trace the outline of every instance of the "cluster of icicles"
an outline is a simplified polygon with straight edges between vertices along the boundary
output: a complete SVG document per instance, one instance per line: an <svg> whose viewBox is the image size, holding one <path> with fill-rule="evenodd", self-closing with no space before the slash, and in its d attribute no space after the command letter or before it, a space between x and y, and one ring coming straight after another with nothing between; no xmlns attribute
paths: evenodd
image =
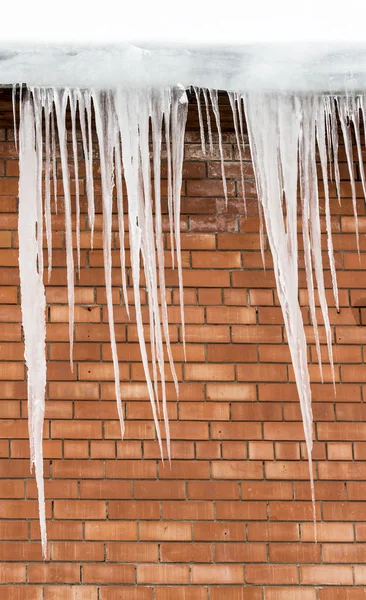
<svg viewBox="0 0 366 600"><path fill-rule="evenodd" d="M77 129L80 129L85 165L89 226L93 245L94 207L92 129L94 122L98 140L103 204L103 250L107 304L117 405L122 437L124 425L113 314L111 268L112 204L116 187L123 299L128 313L124 244L124 208L127 212L135 310L139 343L157 437L162 456L159 398L160 392L168 455L170 460L169 425L167 415L163 349L165 344L177 393L178 384L170 346L165 288L160 179L162 145L166 149L170 238L173 261L175 256L179 278L180 305L184 346L184 323L180 228L180 196L188 99L184 88L178 86L170 89L118 89L111 91L39 88L20 89L19 144L20 170L19 193L19 255L22 313L28 374L29 429L31 458L37 481L43 555L47 552L42 443L45 402L46 370L45 339L45 293L43 281L43 222L47 239L49 276L52 268L51 190L57 211L56 155L60 156L63 179L69 315L70 357L71 369L73 358L74 295L74 270L69 160L73 161L76 190L76 245L77 267L80 271L80 213L78 179ZM301 407L309 464L313 506L314 494L312 463L312 413L305 333L299 302L297 216L299 186L302 212L302 230L307 287L320 371L322 367L314 293L317 287L326 335L330 363L334 378L331 336L323 271L316 156L319 155L324 188L327 241L335 301L338 308L338 295L332 241L328 179L334 179L339 197L338 140L337 114L341 125L349 170L357 232L356 196L353 170L351 122L355 136L363 190L365 182L361 151L359 114L364 112L363 97L312 95L245 94L229 92L243 182L244 124L246 120L258 194L262 256L264 223L272 253L278 294L283 313ZM217 126L225 196L226 190L218 98L217 91L193 88L197 101L203 153L212 147L211 109ZM140 285L145 286L148 295L152 372L150 376L141 310ZM71 116L71 138L72 158L68 156L66 117L68 110ZM128 202L123 199L122 177L126 183ZM14 104L14 123L18 121Z"/></svg>

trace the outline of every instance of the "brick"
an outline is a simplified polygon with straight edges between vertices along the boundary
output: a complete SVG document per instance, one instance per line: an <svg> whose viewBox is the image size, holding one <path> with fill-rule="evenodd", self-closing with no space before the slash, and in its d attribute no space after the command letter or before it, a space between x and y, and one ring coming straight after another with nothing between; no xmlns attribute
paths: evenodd
<svg viewBox="0 0 366 600"><path fill-rule="evenodd" d="M84 561L88 562L91 561L95 562L104 560L104 548L102 543L78 542L66 542L52 542L52 560L57 561Z"/></svg>
<svg viewBox="0 0 366 600"><path fill-rule="evenodd" d="M177 543L173 542L165 542L161 544L161 560L164 562L171 562L175 563L188 562L192 563L199 562L212 562L212 546L208 543L189 543L181 542Z"/></svg>
<svg viewBox="0 0 366 600"><path fill-rule="evenodd" d="M188 498L193 499L213 499L211 500L220 499L239 499L239 487L236 482L224 481L188 481Z"/></svg>
<svg viewBox="0 0 366 600"><path fill-rule="evenodd" d="M366 590L363 588L354 588L356 587L348 588L344 587L340 588L331 587L327 587L320 590L320 600L363 600L366 596Z"/></svg>
<svg viewBox="0 0 366 600"><path fill-rule="evenodd" d="M236 543L226 542L222 544L215 544L215 557L217 562L236 562L243 563L265 562L267 554L266 549L266 545L261 543Z"/></svg>
<svg viewBox="0 0 366 600"><path fill-rule="evenodd" d="M256 344L261 343L282 343L283 339L282 334L282 328L278 326L268 326L264 325L248 326L234 325L232 328L232 341L235 343L252 343Z"/></svg>
<svg viewBox="0 0 366 600"><path fill-rule="evenodd" d="M234 565L193 565L192 570L192 583L197 584L215 584L219 583L224 584L239 584L244 582L244 578L243 567L240 565Z"/></svg>
<svg viewBox="0 0 366 600"><path fill-rule="evenodd" d="M215 479L219 478L226 479L261 479L263 476L263 470L262 463L258 461L212 461L212 477Z"/></svg>
<svg viewBox="0 0 366 600"><path fill-rule="evenodd" d="M85 523L85 540L98 540L102 541L107 540L133 540L137 539L137 524L131 521L120 522L113 522L96 521Z"/></svg>
<svg viewBox="0 0 366 600"><path fill-rule="evenodd" d="M183 586L175 587L167 586L165 587L155 587L156 600L170 600L172 597L175 600L207 600L207 588L203 587L196 586L192 587L192 586L187 587Z"/></svg>
<svg viewBox="0 0 366 600"><path fill-rule="evenodd" d="M96 586L71 586L64 585L60 586L51 586L45 588L45 600L97 600L98 590Z"/></svg>
<svg viewBox="0 0 366 600"><path fill-rule="evenodd" d="M350 542L354 541L354 533L352 524L339 522L335 523L328 523L324 522L322 523L317 523L317 540L320 542ZM301 527L302 531L302 539L306 542L314 540L314 529L313 524L303 523Z"/></svg>
<svg viewBox="0 0 366 600"><path fill-rule="evenodd" d="M315 588L301 587L302 588L289 586L284 587L280 586L274 587L265 587L265 600L316 600L316 592Z"/></svg>
<svg viewBox="0 0 366 600"><path fill-rule="evenodd" d="M276 565L275 568L271 565L246 565L246 583L267 584L279 584L283 583L290 584L298 583L298 571L296 565Z"/></svg>
<svg viewBox="0 0 366 600"><path fill-rule="evenodd" d="M54 516L58 519L79 519L83 520L88 519L103 519L106 515L106 509L105 502L93 500L55 500L54 505Z"/></svg>
<svg viewBox="0 0 366 600"><path fill-rule="evenodd" d="M211 425L211 437L214 439L242 440L243 441L247 439L261 439L262 437L261 423L251 423L250 429L245 428L242 422L213 422Z"/></svg>
<svg viewBox="0 0 366 600"><path fill-rule="evenodd" d="M307 563L320 562L320 546L316 544L279 543L281 544L274 543L269 544L269 551L270 561L274 563Z"/></svg>
<svg viewBox="0 0 366 600"><path fill-rule="evenodd" d="M1 564L0 579L0 584L9 583L25 583L26 579L26 572L25 565L19 564L9 564L3 563L5 564Z"/></svg>
<svg viewBox="0 0 366 600"><path fill-rule="evenodd" d="M194 541L243 541L245 538L245 529L244 524L226 522L212 522L208 523L194 523Z"/></svg>
<svg viewBox="0 0 366 600"><path fill-rule="evenodd" d="M228 600L262 600L261 596L262 592L261 588L257 587L247 586L243 587L233 586L228 587L222 586L215 587L211 586L210 589L210 596L211 600L221 600L224 598Z"/></svg>
<svg viewBox="0 0 366 600"><path fill-rule="evenodd" d="M109 542L106 544L108 561L113 562L136 562L140 563L147 562L156 562L158 559L158 547L157 543L134 542L129 541L127 542Z"/></svg>
<svg viewBox="0 0 366 600"><path fill-rule="evenodd" d="M128 584L134 583L135 579L134 565L93 564L89 565L85 564L82 569L82 577L83 583L88 583L115 584L124 583Z"/></svg>
<svg viewBox="0 0 366 600"><path fill-rule="evenodd" d="M186 522L172 522L167 521L165 522L140 522L140 539L148 541L177 540L187 541L191 539L192 536L190 523Z"/></svg>
<svg viewBox="0 0 366 600"><path fill-rule="evenodd" d="M107 587L101 587L101 600L152 600L152 588L148 587L143 587L139 585L138 587L127 586L121 587L117 586Z"/></svg>
<svg viewBox="0 0 366 600"><path fill-rule="evenodd" d="M305 584L332 585L346 585L352 584L353 580L352 569L350 566L342 565L303 565L300 569L300 574L301 582Z"/></svg>
<svg viewBox="0 0 366 600"><path fill-rule="evenodd" d="M17 586L5 585L1 587L1 592L7 600L42 600L43 593L41 586L31 586L27 585L23 586L15 585Z"/></svg>
<svg viewBox="0 0 366 600"><path fill-rule="evenodd" d="M299 541L299 526L295 523L278 523L274 522L266 523L260 522L256 523L248 523L248 541Z"/></svg>
<svg viewBox="0 0 366 600"><path fill-rule="evenodd" d="M192 520L213 520L214 516L213 504L209 502L195 501L167 501L162 503L162 518L167 520L174 519L178 514L181 519Z"/></svg>
<svg viewBox="0 0 366 600"><path fill-rule="evenodd" d="M184 584L189 582L189 569L188 565L155 564L151 565L145 564L147 565L138 565L137 570L137 579L138 583L162 583L167 584L171 583L180 584Z"/></svg>
<svg viewBox="0 0 366 600"><path fill-rule="evenodd" d="M28 579L29 583L75 583L80 582L80 569L79 565L75 564L59 563L61 564L30 564L28 567Z"/></svg>
<svg viewBox="0 0 366 600"><path fill-rule="evenodd" d="M233 381L235 378L233 365L213 364L199 364L195 365L189 364L185 364L185 379L195 381Z"/></svg>
<svg viewBox="0 0 366 600"><path fill-rule="evenodd" d="M238 521L245 520L267 520L267 510L266 503L252 502L227 502L216 502L216 515L217 519L232 520Z"/></svg>

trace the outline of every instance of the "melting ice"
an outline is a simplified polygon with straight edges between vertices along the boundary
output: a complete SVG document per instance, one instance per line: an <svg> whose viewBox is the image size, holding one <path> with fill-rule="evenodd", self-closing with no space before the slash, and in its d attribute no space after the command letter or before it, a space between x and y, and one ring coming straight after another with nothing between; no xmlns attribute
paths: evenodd
<svg viewBox="0 0 366 600"><path fill-rule="evenodd" d="M94 203L92 123L94 119L99 150L103 209L103 251L107 307L117 406L122 437L125 433L112 299L112 203L116 189L123 300L129 315L124 246L124 214L127 210L135 314L142 360L160 451L164 454L159 420L161 404L169 460L170 450L163 349L165 344L173 380L178 394L178 383L170 346L165 281L160 179L162 145L166 148L168 183L168 212L173 264L177 264L181 316L184 346L184 318L180 228L180 201L187 103L186 90L181 86L168 87L129 87L103 91L93 89L32 87L23 90L20 103L19 142L20 171L19 190L19 257L22 311L28 379L29 427L31 458L37 480L43 552L46 556L46 532L43 477L42 437L45 401L46 369L45 346L45 295L43 283L43 221L46 233L49 277L52 268L51 187L57 211L56 178L56 153L60 153L64 196L71 369L73 364L74 270L69 164L72 158L76 182L79 170L76 131L80 127L85 167L89 226L93 245ZM332 239L328 177L334 178L339 197L338 138L338 120L342 131L350 176L357 231L356 197L353 170L352 133L355 138L364 192L366 187L360 140L360 112L364 119L365 98L361 95L334 96L321 94L249 92L239 90L229 92L240 163L244 154L244 117L246 121L258 194L259 212L264 222L272 254L278 295L282 310L299 396L309 463L312 498L315 507L312 465L312 416L310 381L307 363L307 345L299 301L298 258L298 204L301 208L301 227L307 288L320 372L322 367L315 297L318 292L330 363L334 381L331 332L326 298L322 256L317 167L318 157L324 186L327 247L335 301L338 308L338 295ZM218 132L224 193L226 189L219 107L217 90L193 87L197 102L203 152L209 153L212 147L211 107ZM146 344L146 328L143 324L140 291L144 284L148 297L151 371ZM77 271L80 267L80 218L79 191L76 187L76 243ZM69 151L66 117L68 109L71 116L71 157ZM126 184L127 198L123 197L122 177ZM244 171L241 163L242 188L244 194ZM42 191L42 172L44 176L44 195Z"/></svg>

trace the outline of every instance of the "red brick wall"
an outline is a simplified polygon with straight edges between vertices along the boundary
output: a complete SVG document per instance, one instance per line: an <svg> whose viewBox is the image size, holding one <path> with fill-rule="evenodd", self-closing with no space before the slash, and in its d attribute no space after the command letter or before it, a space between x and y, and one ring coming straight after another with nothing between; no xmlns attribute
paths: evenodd
<svg viewBox="0 0 366 600"><path fill-rule="evenodd" d="M128 321L121 300L118 241L114 232L114 297L127 437L121 442L114 397L101 250L101 214L96 219L95 250L91 253L86 228L86 202L83 196L82 271L76 290L75 367L73 375L69 369L63 213L53 217L54 267L47 289L48 380L44 448L50 562L42 563L35 482L29 471L25 372L20 320L17 236L17 160L11 132L1 132L0 150L0 325L0 478L0 599L13 600L356 600L365 599L366 523L366 415L363 398L366 369L363 344L366 340L366 248L364 200L359 199L361 258L357 257L349 185L344 181L342 207L332 198L333 227L341 307L338 315L330 291L330 273L326 272L336 365L337 397L333 396L329 365L324 367L326 384L320 382L305 290L300 293L309 344L309 356L314 400L315 440L314 452L319 544L314 544L308 472L299 405L268 248L266 252L267 272L263 271L259 249L258 220L253 181L248 183L248 219L244 218L240 190L240 173L232 134L224 134L229 200L227 212L223 198L218 151L210 161L202 157L197 134L187 133L182 208L182 236L186 313L187 364L183 364L176 273L167 267L168 298L173 349L180 381L180 402L176 402L172 382L168 385L173 457L172 468L160 461L142 370L134 320ZM342 178L347 179L346 163L341 164ZM252 177L251 164L247 162L246 175Z"/></svg>

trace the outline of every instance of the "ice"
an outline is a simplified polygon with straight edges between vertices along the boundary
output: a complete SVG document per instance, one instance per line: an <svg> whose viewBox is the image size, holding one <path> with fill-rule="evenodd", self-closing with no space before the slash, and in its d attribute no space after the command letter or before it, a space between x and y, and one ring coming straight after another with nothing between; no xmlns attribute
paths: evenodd
<svg viewBox="0 0 366 600"><path fill-rule="evenodd" d="M184 135L188 109L188 103L186 94L180 90L175 90L172 99L171 120L172 118L172 153L173 175L173 196L174 218L175 245L176 249L178 270L179 289L180 309L184 358L186 361L185 334L184 307L182 266L181 253L180 222L181 187L182 185L182 172L184 152Z"/></svg>
<svg viewBox="0 0 366 600"><path fill-rule="evenodd" d="M242 150L241 146L243 142L243 127L241 115L240 110L240 103L238 107L239 113L240 130L241 140L240 140L238 123L237 108L237 101L236 94L229 92L228 91L228 95L232 112L236 140L237 148L239 156L241 176L241 181L242 191L244 203L244 211L247 215L245 192L245 186L243 165L243 161Z"/></svg>
<svg viewBox="0 0 366 600"><path fill-rule="evenodd" d="M181 326L180 335L185 357L183 274L181 252L181 195L185 129L188 109L188 100L185 85L171 86L121 86L105 90L98 88L55 88L36 85L28 87L20 101L19 144L20 170L19 193L19 257L22 311L28 379L29 425L31 464L35 466L38 493L43 554L46 555L46 540L42 456L42 438L46 377L45 344L45 294L43 284L43 218L47 243L49 277L52 269L51 188L51 169L53 178L55 207L57 212L57 159L60 155L64 195L70 350L70 363L72 368L74 316L74 281L73 232L69 164L72 160L75 183L77 269L80 270L80 216L79 164L77 126L81 131L81 142L85 164L87 204L92 247L95 216L93 172L94 151L92 131L96 128L102 188L103 222L103 254L108 317L117 407L122 437L125 429L112 297L112 220L114 197L117 205L122 298L126 311L130 317L126 264L124 212L128 212L128 227L134 311L141 356L160 452L164 457L163 440L165 435L168 460L171 456L166 387L167 376L165 351L177 395L179 390L170 341L166 292L163 220L160 180L162 155L167 161L167 200L172 267L177 264ZM315 524L314 486L312 464L312 414L306 338L298 296L299 284L298 211L301 206L301 222L307 292L321 377L323 372L318 320L315 296L317 291L325 331L330 368L334 382L332 339L325 287L317 168L319 159L324 189L325 228L333 292L338 309L338 292L333 247L329 179L334 177L339 199L341 190L338 162L338 119L341 126L350 176L355 219L357 214L352 137L354 133L362 185L366 194L366 184L362 161L360 111L365 122L365 96L347 90L347 94L250 91L228 88L244 196L245 117L257 188L261 253L264 262L266 242L264 225L272 254L278 296L282 310L300 403L308 458ZM225 197L227 201L222 133L217 89L201 83L193 87L197 101L202 151L207 150L200 98L202 93L206 112L208 146L213 149L210 110L215 117ZM68 141L66 111L71 115L71 135ZM142 307L141 288L146 290L148 307ZM13 131L17 139L16 117ZM127 197L122 193L125 181Z"/></svg>
<svg viewBox="0 0 366 600"><path fill-rule="evenodd" d="M79 277L80 275L80 201L79 180L78 155L76 129L76 107L77 99L75 91L70 91L69 97L69 101L71 117L72 148L73 152L74 176L75 184L76 222L76 236L77 258L77 269Z"/></svg>
<svg viewBox="0 0 366 600"><path fill-rule="evenodd" d="M200 97L201 91L198 87L193 87L196 97L198 114L200 130L201 144L202 151L203 155L206 155L206 148L205 135L203 121L203 120Z"/></svg>
<svg viewBox="0 0 366 600"><path fill-rule="evenodd" d="M78 103L80 125L82 137L83 152L85 161L86 179L86 187L88 207L88 216L89 226L91 229L91 248L93 248L94 215L95 210L94 205L94 191L93 168L92 135L91 128L90 99L90 95L87 91L83 92L79 90L76 90L76 95ZM86 111L87 113L87 126L86 123Z"/></svg>
<svg viewBox="0 0 366 600"><path fill-rule="evenodd" d="M129 311L129 306L127 290L126 270L125 249L125 238L124 215L123 193L122 180L122 173L120 133L117 127L113 135L115 136L114 143L114 154L116 181L117 201L118 223L119 234L120 254L123 299L128 317L130 316Z"/></svg>
<svg viewBox="0 0 366 600"><path fill-rule="evenodd" d="M317 122L316 132L317 136L317 143L319 151L325 199L325 212L327 236L327 244L328 254L332 279L333 292L337 310L339 309L339 305L338 290L333 247L329 192L328 177L327 158L331 158L331 152L327 154L326 137L326 124L325 120L326 116L326 108L320 98L318 99L317 114L316 116ZM328 127L328 140L330 136L330 132Z"/></svg>
<svg viewBox="0 0 366 600"><path fill-rule="evenodd" d="M123 91L118 89L115 96L115 108L122 141L122 156L124 172L128 196L128 211L131 261L136 318L138 336L143 364L157 437L161 455L163 455L163 451L160 431L157 414L156 400L150 374L149 369L141 307L140 284L140 260L143 232L141 227L143 218L143 192L140 185L141 167L140 153L143 152L149 156L149 147L141 148L139 133L139 108L141 100L136 90ZM150 337L154 327L154 323L150 323ZM145 104L148 98L144 97Z"/></svg>
<svg viewBox="0 0 366 600"><path fill-rule="evenodd" d="M208 93L205 87L202 91L203 93L205 105L208 135L210 153L213 154L213 138L212 133L211 120L209 106Z"/></svg>
<svg viewBox="0 0 366 600"><path fill-rule="evenodd" d="M356 198L356 193L354 175L354 169L350 123L350 113L348 96L337 97L338 114L340 121L344 142L349 173L350 178L352 199L356 233L356 241L358 253L360 252L359 245L359 239L358 220Z"/></svg>
<svg viewBox="0 0 366 600"><path fill-rule="evenodd" d="M45 220L48 258L48 280L50 280L52 269L52 233L51 210L51 199L50 188L51 184L50 180L51 166L51 155L50 126L50 118L52 107L52 103L49 92L48 90L43 90L43 101L45 125L45 211Z"/></svg>
<svg viewBox="0 0 366 600"><path fill-rule="evenodd" d="M307 348L302 317L298 299L297 196L297 180L300 132L304 115L299 98L290 96L265 95L261 96L248 94L245 98L245 106L249 137L259 197L263 210L267 234L272 254L278 295L284 319L300 402L305 437L308 455L312 498L314 504L314 488L312 466L312 416L310 383L307 365ZM283 195L285 200L286 216L283 212ZM305 152L305 161L310 158ZM305 203L309 202L306 195Z"/></svg>
<svg viewBox="0 0 366 600"><path fill-rule="evenodd" d="M217 90L211 90L210 88L209 92L213 111L215 118L216 125L218 133L219 149L220 154L221 170L223 186L226 206L227 206L228 200L227 186L225 174L223 148L220 118L218 99L218 94Z"/></svg>
<svg viewBox="0 0 366 600"><path fill-rule="evenodd" d="M36 140L36 123L30 96L28 92L22 107L20 122L19 149L20 174L19 181L19 220L18 224L19 240L19 260L21 295L21 306L25 345L25 356L28 380L28 420L31 468L35 467L35 474L37 486L42 548L43 557L47 556L47 543L44 486L43 475L43 456L42 445L45 404L46 369L45 324L45 294L43 282L43 272L40 268L41 261L39 240L41 233L42 209L40 212L39 201L38 159L36 149L40 142Z"/></svg>
<svg viewBox="0 0 366 600"><path fill-rule="evenodd" d="M125 428L121 397L119 369L114 323L112 293L112 260L111 256L112 232L112 205L114 181L114 170L113 163L114 149L115 116L112 109L110 95L107 93L94 93L93 99L96 127L99 145L102 187L103 209L103 253L108 317L110 338L115 384L115 390L118 414L119 418L122 438L123 438Z"/></svg>

